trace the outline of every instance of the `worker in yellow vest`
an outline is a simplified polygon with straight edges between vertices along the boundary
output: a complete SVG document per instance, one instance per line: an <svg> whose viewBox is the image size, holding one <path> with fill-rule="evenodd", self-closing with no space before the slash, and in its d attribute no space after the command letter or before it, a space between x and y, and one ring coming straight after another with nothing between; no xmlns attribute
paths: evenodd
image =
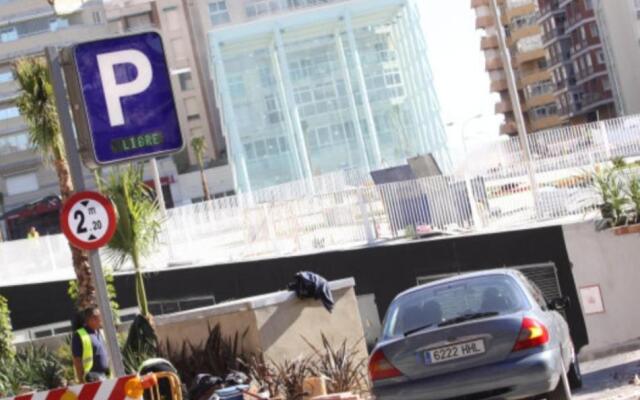
<svg viewBox="0 0 640 400"><path fill-rule="evenodd" d="M72 352L74 369L76 374L76 378L82 383L99 381L107 379L109 375L109 366L107 354L103 336L101 335L102 321L99 309L96 307L89 307L82 312L83 326L75 331L72 338Z"/></svg>

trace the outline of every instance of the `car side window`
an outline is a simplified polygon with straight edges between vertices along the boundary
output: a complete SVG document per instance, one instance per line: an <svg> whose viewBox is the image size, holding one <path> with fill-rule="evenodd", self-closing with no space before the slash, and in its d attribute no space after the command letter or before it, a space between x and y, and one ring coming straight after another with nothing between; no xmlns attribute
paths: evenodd
<svg viewBox="0 0 640 400"><path fill-rule="evenodd" d="M544 311L548 309L546 300L543 294L536 284L534 283L528 278L522 274L521 277L527 288L532 295L535 300Z"/></svg>

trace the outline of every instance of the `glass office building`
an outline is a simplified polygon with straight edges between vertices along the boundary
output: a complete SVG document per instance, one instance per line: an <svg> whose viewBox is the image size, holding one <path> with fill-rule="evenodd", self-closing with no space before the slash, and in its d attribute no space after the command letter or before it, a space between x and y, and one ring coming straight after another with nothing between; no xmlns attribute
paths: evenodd
<svg viewBox="0 0 640 400"><path fill-rule="evenodd" d="M446 144L446 137L434 88L423 35L415 6L410 0L350 0L304 9L298 9L236 24L232 23L211 30L208 35L215 85L230 157L239 190L243 192L341 170L373 170L405 164L408 157L432 153L445 171L450 162Z"/></svg>

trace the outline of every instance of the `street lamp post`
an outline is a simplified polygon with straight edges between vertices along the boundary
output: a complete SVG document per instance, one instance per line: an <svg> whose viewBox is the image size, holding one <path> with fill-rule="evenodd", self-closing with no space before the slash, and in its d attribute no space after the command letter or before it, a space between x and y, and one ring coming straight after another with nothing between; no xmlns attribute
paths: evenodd
<svg viewBox="0 0 640 400"><path fill-rule="evenodd" d="M470 209L472 218L474 225L477 229L481 229L483 225L475 195L472 184L467 163L468 157L468 149L466 141L465 130L470 122L482 118L484 114L478 114L466 119L461 125L461 137L463 145L465 165L464 166L464 176L465 186L470 204ZM456 125L452 122L446 125L451 126Z"/></svg>

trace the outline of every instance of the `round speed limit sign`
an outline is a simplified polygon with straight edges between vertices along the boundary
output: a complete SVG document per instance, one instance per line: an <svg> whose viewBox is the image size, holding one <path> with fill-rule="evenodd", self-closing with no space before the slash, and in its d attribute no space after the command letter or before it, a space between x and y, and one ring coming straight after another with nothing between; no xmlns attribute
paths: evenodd
<svg viewBox="0 0 640 400"><path fill-rule="evenodd" d="M86 191L77 193L71 196L64 205L61 217L61 225L63 232L68 239L75 247L86 250L95 250L107 244L115 232L116 228L116 217L113 205L109 199L102 195L95 192Z"/></svg>

